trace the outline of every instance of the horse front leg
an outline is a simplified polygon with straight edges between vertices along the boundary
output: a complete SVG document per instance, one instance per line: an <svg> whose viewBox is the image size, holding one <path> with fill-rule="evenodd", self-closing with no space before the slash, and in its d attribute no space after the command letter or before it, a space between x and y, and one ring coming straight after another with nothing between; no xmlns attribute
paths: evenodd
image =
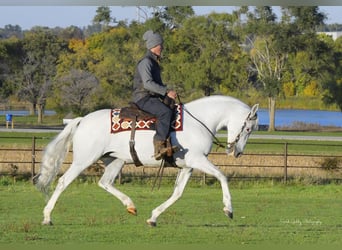
<svg viewBox="0 0 342 250"><path fill-rule="evenodd" d="M145 222L151 226L155 227L157 219L161 213L162 213L170 206L175 202L181 197L187 183L192 173L192 168L182 168L178 174L173 193L170 198L163 203L152 211L152 216Z"/></svg>
<svg viewBox="0 0 342 250"><path fill-rule="evenodd" d="M115 179L124 165L124 161L120 159L115 159L111 158L109 159L105 159L103 160L106 166L105 171L103 175L99 181L98 185L105 190L113 195L120 200L127 209L127 210L130 214L137 215L137 211L135 206L133 202L130 197L121 192L113 186L113 183Z"/></svg>
<svg viewBox="0 0 342 250"><path fill-rule="evenodd" d="M224 206L223 210L226 216L227 216L232 219L233 217L233 211L231 199L231 196L228 185L228 181L225 175L214 165L208 160L205 156L201 157L196 156L192 162L191 161L191 166L205 173L213 176L217 178L220 182L222 190L223 196L223 202Z"/></svg>

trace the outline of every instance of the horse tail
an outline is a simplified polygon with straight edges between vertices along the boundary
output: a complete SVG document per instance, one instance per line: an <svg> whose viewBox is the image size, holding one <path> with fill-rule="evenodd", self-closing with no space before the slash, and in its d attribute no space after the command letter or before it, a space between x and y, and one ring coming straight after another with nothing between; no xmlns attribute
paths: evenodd
<svg viewBox="0 0 342 250"><path fill-rule="evenodd" d="M34 184L40 191L44 193L48 196L50 184L54 180L58 173L65 157L69 150L70 146L72 143L73 136L82 118L81 117L71 120L67 125L46 147L43 155L41 167L39 172L33 179Z"/></svg>

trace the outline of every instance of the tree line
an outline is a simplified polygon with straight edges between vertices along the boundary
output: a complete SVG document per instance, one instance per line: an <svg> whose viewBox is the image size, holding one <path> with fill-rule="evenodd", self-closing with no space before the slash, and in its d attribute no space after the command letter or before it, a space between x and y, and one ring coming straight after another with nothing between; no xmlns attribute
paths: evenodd
<svg viewBox="0 0 342 250"><path fill-rule="evenodd" d="M147 9L152 13L142 21L117 21L108 7L101 6L97 9L92 24L86 28L73 27L63 28L34 27L24 32L19 26L8 25L0 30L0 100L5 103L10 97L30 103L31 112L38 111L38 122L42 122L44 108L48 105L61 113L72 112L80 116L97 109L124 106L130 101L135 66L146 50L142 35L146 30L151 29L163 35L165 41L162 62L162 76L165 83L177 90L183 102L189 101L204 95L217 94L232 95L245 100L252 96L267 99L270 111L270 129L274 130L274 115L277 98L310 96L322 98L325 103L336 105L342 110L342 38L334 39L317 31L330 29L324 22L326 18L317 6L293 7L281 7L282 17L277 17L270 6L254 7L241 6L231 13L213 13L203 16L196 16L191 6L151 7ZM341 27L335 24L334 28Z"/></svg>

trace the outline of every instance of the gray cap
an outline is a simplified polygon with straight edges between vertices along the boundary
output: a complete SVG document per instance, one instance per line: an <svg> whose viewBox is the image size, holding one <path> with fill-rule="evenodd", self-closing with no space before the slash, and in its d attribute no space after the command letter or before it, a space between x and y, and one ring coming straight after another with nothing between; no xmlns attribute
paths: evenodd
<svg viewBox="0 0 342 250"><path fill-rule="evenodd" d="M162 45L163 43L163 39L161 35L157 33L155 33L151 30L149 30L144 33L143 38L146 42L146 46L148 50L149 49L156 47L158 45Z"/></svg>

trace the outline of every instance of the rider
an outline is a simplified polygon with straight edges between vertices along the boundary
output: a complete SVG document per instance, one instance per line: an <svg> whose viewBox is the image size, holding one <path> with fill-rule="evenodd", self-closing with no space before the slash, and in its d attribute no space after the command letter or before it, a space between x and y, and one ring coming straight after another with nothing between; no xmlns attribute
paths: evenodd
<svg viewBox="0 0 342 250"><path fill-rule="evenodd" d="M160 63L161 55L163 48L163 39L161 35L150 30L149 30L144 33L143 38L146 42L147 52L143 58L138 62L134 78L133 97L133 102L142 110L150 113L157 118L156 125L156 133L153 138L154 146L154 156L157 161L167 154L168 149L166 144L166 140L169 135L170 130L171 120L173 113L172 109L166 105L164 100L170 98L175 101L177 95L175 91L167 89L167 86L162 82L159 63Z"/></svg>

